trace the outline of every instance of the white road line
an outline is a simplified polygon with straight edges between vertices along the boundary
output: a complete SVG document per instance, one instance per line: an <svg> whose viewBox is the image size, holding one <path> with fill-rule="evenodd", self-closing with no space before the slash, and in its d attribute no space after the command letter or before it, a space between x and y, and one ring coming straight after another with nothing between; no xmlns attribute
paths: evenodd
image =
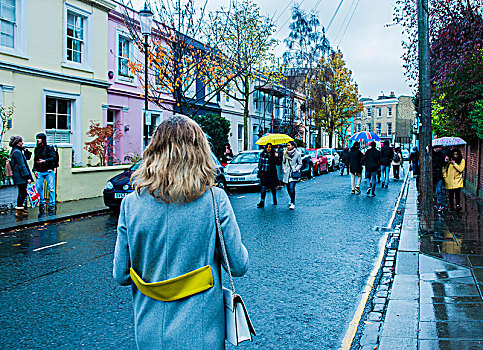
<svg viewBox="0 0 483 350"><path fill-rule="evenodd" d="M240 196L238 197L236 198L238 199L243 198L247 196Z"/></svg>
<svg viewBox="0 0 483 350"><path fill-rule="evenodd" d="M51 245L38 248L33 250L34 252L49 248L65 244L68 242L61 242Z"/></svg>

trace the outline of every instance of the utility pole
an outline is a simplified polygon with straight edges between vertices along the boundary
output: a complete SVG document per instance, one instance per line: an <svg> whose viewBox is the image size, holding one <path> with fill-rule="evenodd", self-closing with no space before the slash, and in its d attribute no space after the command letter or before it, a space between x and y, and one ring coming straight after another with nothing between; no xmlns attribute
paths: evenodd
<svg viewBox="0 0 483 350"><path fill-rule="evenodd" d="M428 7L428 0L418 0L417 4L418 18L418 37L419 59L419 85L420 101L419 105L421 113L421 123L419 147L420 164L419 187L420 213L420 228L422 233L427 233L434 232L434 223L432 183L432 136L431 103L430 78L429 43L429 37L428 24L429 20Z"/></svg>

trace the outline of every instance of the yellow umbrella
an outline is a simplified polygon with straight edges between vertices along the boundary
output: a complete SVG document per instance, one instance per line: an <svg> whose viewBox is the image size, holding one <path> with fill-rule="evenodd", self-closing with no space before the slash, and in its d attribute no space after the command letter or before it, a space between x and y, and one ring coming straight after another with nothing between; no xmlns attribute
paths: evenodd
<svg viewBox="0 0 483 350"><path fill-rule="evenodd" d="M268 143L272 143L270 144L275 145L282 144L295 140L289 136L285 134L268 134L268 135L261 137L256 143L256 144L261 145L265 145Z"/></svg>

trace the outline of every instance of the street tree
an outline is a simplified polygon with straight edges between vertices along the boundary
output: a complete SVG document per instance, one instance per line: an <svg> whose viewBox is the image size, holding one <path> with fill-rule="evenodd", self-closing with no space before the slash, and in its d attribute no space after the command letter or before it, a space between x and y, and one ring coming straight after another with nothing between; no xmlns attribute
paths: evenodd
<svg viewBox="0 0 483 350"><path fill-rule="evenodd" d="M200 126L205 133L209 136L209 140L212 148L213 153L218 157L221 157L224 149L224 145L228 142L228 135L230 131L230 123L225 117L214 114L208 114L206 115L197 115L192 118L200 125Z"/></svg>
<svg viewBox="0 0 483 350"><path fill-rule="evenodd" d="M273 36L275 29L275 25L271 19L260 14L260 7L251 0L245 0L238 2L234 2L231 9L223 9L211 14L209 37L211 42L216 42L224 57L226 74L232 78L223 88L224 94L237 101L243 106L244 114L244 150L248 149L248 122L250 117L249 108L250 97L260 88L280 81L282 76L273 53L273 48L278 44Z"/></svg>
<svg viewBox="0 0 483 350"><path fill-rule="evenodd" d="M309 106L314 112L313 116L318 127L320 127L329 134L329 147L332 147L332 139L334 134L338 134L341 139L345 139L350 119L354 117L363 110L363 105L358 99L358 91L357 84L353 83L352 72L346 66L342 54L340 50L329 55L328 59L322 57L319 62L311 89L309 101Z"/></svg>
<svg viewBox="0 0 483 350"><path fill-rule="evenodd" d="M207 0L203 2L202 7L198 7L195 0L150 0L151 8L154 14L153 30L149 38L149 44L146 48L145 41L139 29L139 17L137 13L131 10L132 6L131 0L126 0L126 6L124 10L124 18L132 41L140 53L139 57L120 57L128 67L133 77L139 80L143 87L147 84L149 100L157 104L160 108L192 116L198 113L236 75L228 64L235 58L221 53L218 42L211 40L207 43L205 34L208 30L208 17L205 13ZM148 55L148 67L145 67L144 55ZM148 69L148 80L145 82L145 69ZM206 81L209 81L211 89L205 89Z"/></svg>
<svg viewBox="0 0 483 350"><path fill-rule="evenodd" d="M311 85L316 73L315 69L321 57L325 57L331 50L330 44L325 34L325 28L321 26L319 18L315 12L306 13L299 5L295 5L292 9L292 21L289 26L290 32L288 36L284 41L288 49L283 55L283 60L285 67L284 74L286 78L287 87L296 90L303 91L307 99L310 99ZM304 103L304 114L306 118L310 118L309 104Z"/></svg>

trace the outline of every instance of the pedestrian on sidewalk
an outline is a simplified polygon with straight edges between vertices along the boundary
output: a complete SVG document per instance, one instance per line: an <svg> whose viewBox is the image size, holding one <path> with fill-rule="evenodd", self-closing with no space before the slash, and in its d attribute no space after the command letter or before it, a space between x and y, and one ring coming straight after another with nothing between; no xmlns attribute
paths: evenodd
<svg viewBox="0 0 483 350"><path fill-rule="evenodd" d="M292 175L296 173L300 175L300 171L302 167L302 162L301 153L297 149L295 141L289 141L287 144L287 149L284 154L282 165L282 168L284 172L284 183L286 183L288 193L290 197L289 209L294 211L295 207L295 187L296 183L300 180L300 176Z"/></svg>
<svg viewBox="0 0 483 350"><path fill-rule="evenodd" d="M439 212L443 210L442 202L443 198L443 180L444 182L443 173L443 169L445 166L445 156L443 152L443 146L434 146L432 153L432 166L433 186L433 190L436 195L436 204Z"/></svg>
<svg viewBox="0 0 483 350"><path fill-rule="evenodd" d="M36 141L37 145L34 151L34 164L33 169L36 179L36 187L40 197L39 208L39 216L45 215L46 203L43 189L45 181L47 184L49 195L48 215L55 215L55 169L58 165L58 161L57 154L53 147L47 144L47 136L43 133L36 134Z"/></svg>
<svg viewBox="0 0 483 350"><path fill-rule="evenodd" d="M263 208L265 203L266 191L271 189L273 200L273 204L277 205L276 191L276 187L278 183L277 171L276 166L279 160L278 155L275 151L274 146L270 143L266 143L264 150L260 154L258 165L258 176L260 179L261 193L261 197L260 201L257 205L258 208Z"/></svg>
<svg viewBox="0 0 483 350"><path fill-rule="evenodd" d="M362 170L363 172L362 164L363 154L360 150L360 143L357 141L355 141L348 154L348 167L351 174L351 193L353 194L357 192L357 194L361 194L360 187L362 176Z"/></svg>
<svg viewBox="0 0 483 350"><path fill-rule="evenodd" d="M419 152L418 147L414 146L410 155L409 159L410 165L410 171L412 171L413 178L419 176L420 169L419 158Z"/></svg>
<svg viewBox="0 0 483 350"><path fill-rule="evenodd" d="M15 185L17 185L18 190L17 201L15 209L15 218L24 218L28 217L28 211L24 205L27 197L27 185L33 182L33 178L26 159L30 159L31 153L23 147L23 138L20 136L11 136L9 146L12 148L10 154L10 160L13 173L13 181Z"/></svg>
<svg viewBox="0 0 483 350"><path fill-rule="evenodd" d="M392 160L393 174L394 180L398 181L400 178L400 168L403 163L403 159L400 146L399 148L398 146L396 149L395 147L394 155Z"/></svg>
<svg viewBox="0 0 483 350"><path fill-rule="evenodd" d="M388 188L389 177L390 173L391 163L394 157L394 152L393 148L389 146L389 140L385 140L382 147L380 152L381 158L380 163L381 161L381 167L380 167L382 175L382 188Z"/></svg>
<svg viewBox="0 0 483 350"><path fill-rule="evenodd" d="M344 169L347 169L347 175L349 175L349 150L348 146L345 146L342 153L341 162L342 162L341 166L340 175L342 176L344 172Z"/></svg>
<svg viewBox="0 0 483 350"><path fill-rule="evenodd" d="M461 151L457 147L448 153L449 161L444 168L443 173L443 177L445 181L445 186L448 191L449 197L450 210L455 210L454 203L456 200L456 209L457 211L461 210L460 201L461 192L461 188L463 188L463 173L465 166L465 161L462 157Z"/></svg>
<svg viewBox="0 0 483 350"><path fill-rule="evenodd" d="M375 189L377 181L377 172L381 165L381 152L376 149L376 144L373 140L370 145L371 147L365 154L363 159L363 163L365 166L369 176L370 182L370 186L367 191L367 195L371 197L375 197Z"/></svg>
<svg viewBox="0 0 483 350"><path fill-rule="evenodd" d="M242 242L239 228L227 194L222 190L214 186L215 167L211 159L209 143L200 127L190 118L178 115L164 120L156 130L143 155L143 162L133 175L134 191L124 198L121 204L113 266L113 277L121 286L131 285L134 314L135 337L138 349L224 349L225 339L225 318L221 276L221 251L217 233L213 201L216 201L228 259L233 276L243 276L248 269L248 253ZM152 286L149 282L167 282L162 285ZM211 275L207 282L206 271ZM149 296L162 296L155 299Z"/></svg>

